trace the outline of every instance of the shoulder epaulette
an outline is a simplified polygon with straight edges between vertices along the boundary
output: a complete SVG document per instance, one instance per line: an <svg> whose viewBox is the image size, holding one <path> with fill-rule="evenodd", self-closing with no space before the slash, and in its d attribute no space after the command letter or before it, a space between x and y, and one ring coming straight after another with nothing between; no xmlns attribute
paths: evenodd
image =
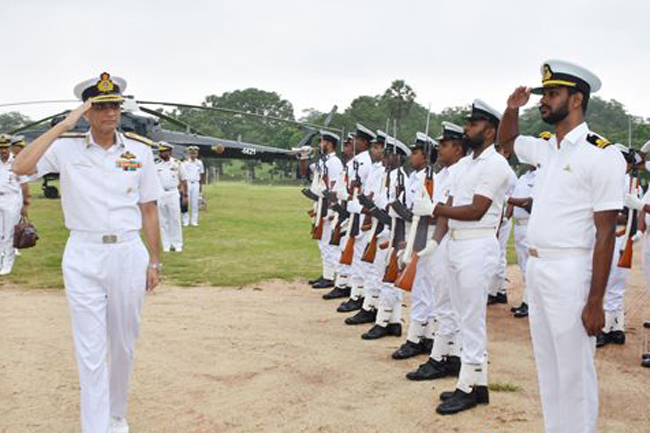
<svg viewBox="0 0 650 433"><path fill-rule="evenodd" d="M140 135L134 132L128 131L130 132L124 132L124 136L128 138L142 143L147 145L151 147L152 147L156 146L154 142L148 138Z"/></svg>
<svg viewBox="0 0 650 433"><path fill-rule="evenodd" d="M85 138L87 133L86 132L76 131L71 131L64 133L59 137L64 138Z"/></svg>
<svg viewBox="0 0 650 433"><path fill-rule="evenodd" d="M553 135L550 131L544 131L539 134L539 138L541 138L547 141L550 140Z"/></svg>
<svg viewBox="0 0 650 433"><path fill-rule="evenodd" d="M587 135L587 141L593 145L599 148L603 149L611 145L611 142L605 138L599 135L594 133L591 133Z"/></svg>

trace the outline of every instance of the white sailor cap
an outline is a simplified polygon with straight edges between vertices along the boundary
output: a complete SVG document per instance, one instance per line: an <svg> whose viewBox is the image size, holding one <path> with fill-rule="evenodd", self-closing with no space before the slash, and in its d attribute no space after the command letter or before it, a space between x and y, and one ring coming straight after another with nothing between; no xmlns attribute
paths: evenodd
<svg viewBox="0 0 650 433"><path fill-rule="evenodd" d="M25 147L26 145L26 141L24 136L22 135L17 135L12 137L11 145L14 146Z"/></svg>
<svg viewBox="0 0 650 433"><path fill-rule="evenodd" d="M164 141L160 141L159 143L158 141L158 152L167 151L173 150L173 146L168 143Z"/></svg>
<svg viewBox="0 0 650 433"><path fill-rule="evenodd" d="M332 132L325 130L320 130L319 132L322 139L332 142L337 145L340 141L340 136Z"/></svg>
<svg viewBox="0 0 650 433"><path fill-rule="evenodd" d="M416 132L416 137L415 144L422 143L422 144L431 143L437 146L437 142L433 139L424 133L420 132Z"/></svg>
<svg viewBox="0 0 650 433"><path fill-rule="evenodd" d="M460 139L464 137L464 129L460 126L450 122L444 121L442 123L442 131L441 135L437 139L437 141L441 141L447 139Z"/></svg>
<svg viewBox="0 0 650 433"><path fill-rule="evenodd" d="M75 86L74 90L74 94L79 100L85 101L92 98L93 102L123 102L124 99L122 95L126 88L127 84L123 78L111 76L108 72L104 72L98 77L92 78L84 81Z"/></svg>
<svg viewBox="0 0 650 433"><path fill-rule="evenodd" d="M359 123L357 123L356 126L356 136L362 138L366 139L369 142L375 139L375 133L371 130Z"/></svg>
<svg viewBox="0 0 650 433"><path fill-rule="evenodd" d="M501 119L502 115L499 111L495 109L480 99L475 99L472 105L471 109L471 113L467 120L486 120L492 123L497 127Z"/></svg>
<svg viewBox="0 0 650 433"><path fill-rule="evenodd" d="M190 145L192 146L188 146L188 148L187 148L189 153L198 153L199 151L199 147L195 145Z"/></svg>
<svg viewBox="0 0 650 433"><path fill-rule="evenodd" d="M12 139L11 135L7 134L0 134L0 148L3 148L10 147L12 142Z"/></svg>
<svg viewBox="0 0 650 433"><path fill-rule="evenodd" d="M352 132L349 132L346 137L346 143L348 142L352 142L354 140L355 136L356 135Z"/></svg>
<svg viewBox="0 0 650 433"><path fill-rule="evenodd" d="M377 130L376 132L376 136L375 141L377 142L386 143L387 139L389 136L389 135L381 130Z"/></svg>
<svg viewBox="0 0 650 433"><path fill-rule="evenodd" d="M392 137L388 136L387 135L385 150L386 153L398 153L407 156L412 153L411 149L406 145L400 141Z"/></svg>
<svg viewBox="0 0 650 433"><path fill-rule="evenodd" d="M542 94L544 88L551 87L562 86L575 88L588 95L597 92L601 86L601 81L595 74L583 67L566 61L553 59L545 61L541 67L542 81L542 86L533 89L531 93L538 94Z"/></svg>

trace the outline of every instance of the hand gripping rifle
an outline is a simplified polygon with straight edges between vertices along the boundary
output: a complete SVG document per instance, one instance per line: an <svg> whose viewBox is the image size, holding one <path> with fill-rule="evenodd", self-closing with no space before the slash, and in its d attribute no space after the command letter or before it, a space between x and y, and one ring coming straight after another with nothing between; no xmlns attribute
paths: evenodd
<svg viewBox="0 0 650 433"><path fill-rule="evenodd" d="M348 223L347 234L347 238L344 250L341 255L340 264L351 265L354 257L354 247L357 235L359 234L360 224L359 218L361 214L352 211ZM359 173L359 165L358 161L354 161L353 166L355 173L355 179L352 188L352 201L356 201L358 197L360 186L361 188Z"/></svg>
<svg viewBox="0 0 650 433"><path fill-rule="evenodd" d="M332 232L330 242L329 244L335 246L339 246L343 235L343 224L349 219L349 214L347 211L347 202L344 201L339 203L334 191L330 193L330 201L333 203L332 208L337 214L332 226ZM344 165L344 172L343 187L347 188L349 183L348 165Z"/></svg>
<svg viewBox="0 0 650 433"><path fill-rule="evenodd" d="M405 220L401 218L394 218L392 220L390 243L389 242L388 264L384 276L383 281L393 283L396 281L399 275L398 251L405 238ZM397 200L390 205L399 201L402 196L402 200L401 204L405 206L404 202L405 200L404 173L400 167L398 167L396 175L397 179L396 190L396 194Z"/></svg>
<svg viewBox="0 0 650 433"><path fill-rule="evenodd" d="M370 263L374 263L376 256L378 246L379 234L384 230L384 223L379 218L375 217L372 221L372 225L370 235L370 240L366 246L364 253L361 260ZM386 181L388 178L388 174L386 171L383 175L379 196L385 193L385 188L387 188ZM374 210L380 211L372 201L371 206L368 211L368 215L374 215Z"/></svg>
<svg viewBox="0 0 650 433"><path fill-rule="evenodd" d="M625 247L617 265L618 267L628 269L632 268L633 250L634 243L633 238L637 231L638 215L638 210L628 209L626 233L626 240ZM638 189L638 169L633 168L632 173L632 177L630 180L630 193L636 194Z"/></svg>

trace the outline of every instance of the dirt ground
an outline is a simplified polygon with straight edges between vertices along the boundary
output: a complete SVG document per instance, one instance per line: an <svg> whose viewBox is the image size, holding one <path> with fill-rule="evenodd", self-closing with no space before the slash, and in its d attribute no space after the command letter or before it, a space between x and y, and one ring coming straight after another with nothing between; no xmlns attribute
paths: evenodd
<svg viewBox="0 0 650 433"><path fill-rule="evenodd" d="M320 300L321 291L312 290L303 282L272 281L238 289L162 287L147 299L132 385L129 416L132 432L338 432L543 432L537 382L527 320L513 319L507 306L489 307L490 382L520 387L516 392L491 392L491 404L449 418L435 414L438 392L454 388L454 379L416 383L405 380L404 374L426 360L426 356L404 361L393 361L389 355L404 340L392 337L372 342L359 339L368 326L352 327L343 325L344 315L335 312L336 302ZM63 291L40 291L6 288L0 290L0 433L49 432L78 432L78 387L67 307ZM640 326L644 317L650 320L650 305L639 265L635 267L629 280L627 297L628 343L622 347L608 347L597 352L601 395L600 432L650 432L650 370L639 367L642 346L649 333ZM511 305L519 302L521 281L517 267L508 267Z"/></svg>

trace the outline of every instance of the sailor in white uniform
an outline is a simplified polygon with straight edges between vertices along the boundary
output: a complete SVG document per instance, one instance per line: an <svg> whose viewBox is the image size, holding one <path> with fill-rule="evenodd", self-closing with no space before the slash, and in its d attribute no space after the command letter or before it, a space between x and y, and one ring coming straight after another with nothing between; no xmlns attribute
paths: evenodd
<svg viewBox="0 0 650 433"><path fill-rule="evenodd" d="M164 253L172 250L176 252L181 252L183 248L183 238L181 222L181 211L180 202L181 194L187 195L187 181L180 181L180 162L172 157L173 146L165 142L158 143L158 151L159 159L156 163L158 177L164 192L158 202L158 207L161 231L161 239Z"/></svg>

